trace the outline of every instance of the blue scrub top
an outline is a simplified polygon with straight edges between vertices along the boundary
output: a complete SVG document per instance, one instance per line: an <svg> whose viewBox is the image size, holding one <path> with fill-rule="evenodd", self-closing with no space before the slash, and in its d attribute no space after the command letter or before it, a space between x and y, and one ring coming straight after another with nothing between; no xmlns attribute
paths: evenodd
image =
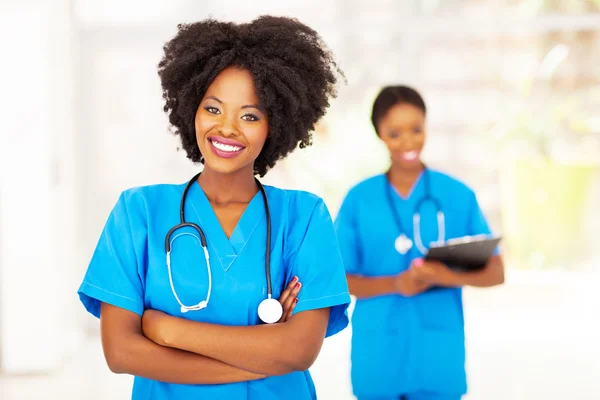
<svg viewBox="0 0 600 400"><path fill-rule="evenodd" d="M212 292L207 309L182 314L170 286L165 257L165 236L170 228L179 223L179 204L185 185L158 185L135 188L124 191L109 216L78 293L85 308L98 318L102 301L134 312L141 316L145 309L156 309L175 316L204 322L227 325L255 325L260 323L257 312L258 305L267 295L265 266L266 212L260 192L251 200L230 238L226 236L208 200L197 182L189 190L185 209L186 221L198 224L206 235L212 268ZM271 211L271 271L274 297L278 298L284 287L294 276L298 276L303 285L294 314L308 310L331 307L327 338L348 326L347 308L350 301L343 265L332 220L322 199L307 192L283 190L265 185ZM309 372L305 371L248 382L219 385L177 385L135 377L132 399L316 399L315 389ZM183 304L191 306L206 298L208 278L202 247L194 230L180 229L171 251L172 272L175 288Z"/></svg>
<svg viewBox="0 0 600 400"><path fill-rule="evenodd" d="M351 376L354 393L358 396L394 396L422 391L453 394L466 394L464 326L461 288L435 288L414 297L389 295L366 299L358 299L352 317L352 368ZM386 192L390 187L385 175L381 174L363 181L351 189L343 202L335 223L338 238L347 273L372 277L396 275L409 268L412 260L423 256L415 245L405 256L396 251L394 244L400 233L395 221ZM425 179L429 178L431 195L440 205L445 215L445 240L475 234L490 234L490 230L473 191L463 183L443 173L429 169L418 179L407 199L403 198L392 188L392 200L408 237L414 242L413 221L416 206L425 195ZM428 201L421 206L421 238L426 248L438 238L436 211L435 205Z"/></svg>

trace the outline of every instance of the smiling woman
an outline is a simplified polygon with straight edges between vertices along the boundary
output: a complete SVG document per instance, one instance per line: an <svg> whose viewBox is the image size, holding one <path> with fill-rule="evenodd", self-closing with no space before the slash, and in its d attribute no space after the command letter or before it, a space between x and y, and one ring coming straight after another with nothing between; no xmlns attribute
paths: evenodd
<svg viewBox="0 0 600 400"><path fill-rule="evenodd" d="M108 219L78 293L86 309L101 320L102 341L106 361L113 372L136 375L132 399L217 398L248 399L314 399L317 395L308 369L318 356L324 339L344 329L348 325L347 308L350 301L344 270L331 217L322 199L308 192L284 190L262 185L254 175L264 176L275 163L299 146L309 146L313 128L329 106L329 99L335 96L336 66L317 33L294 19L262 17L246 25L210 20L179 26L179 32L164 48L165 54L159 66L166 112L190 160L205 164L201 173L185 184L138 187L124 190ZM278 311L278 318L262 318L265 300Z"/></svg>
<svg viewBox="0 0 600 400"><path fill-rule="evenodd" d="M355 185L346 196L336 219L336 226L351 293L357 297L353 318L352 357L352 382L354 394L360 399L459 400L466 391L465 346L461 287L466 285L483 287L501 284L504 278L503 262L498 250L481 271L460 273L455 272L442 263L423 260L430 245L454 238L490 233L490 229L472 190L458 179L426 167L420 159L426 140L426 106L419 93L408 86L390 86L382 89L374 102L371 120L378 136L388 149L391 161L389 170Z"/></svg>

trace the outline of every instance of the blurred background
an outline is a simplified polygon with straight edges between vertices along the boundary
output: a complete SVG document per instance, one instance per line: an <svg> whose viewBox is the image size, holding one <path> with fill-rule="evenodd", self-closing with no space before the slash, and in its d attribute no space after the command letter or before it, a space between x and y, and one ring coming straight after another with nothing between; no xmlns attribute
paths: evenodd
<svg viewBox="0 0 600 400"><path fill-rule="evenodd" d="M111 374L103 361L98 322L85 313L75 294L109 212L122 189L159 182L183 183L196 169L177 148L177 140L169 131L156 70L163 44L175 34L177 24L212 17L242 22L261 14L294 16L318 30L332 49L348 80L317 130L313 147L293 154L265 176L265 183L312 191L323 197L334 216L347 190L360 179L384 171L389 161L369 122L371 103L382 84L407 84L420 90L428 106L428 138L424 160L472 185L494 230L504 236L503 248L507 263L506 285L495 289L465 289L469 400L532 399L600 399L600 247L598 243L600 217L600 0L347 0L257 1L128 0L1 0L0 5L0 89L0 298L0 399L129 399L132 378ZM352 399L349 377L350 328L328 340L312 372L321 399Z"/></svg>

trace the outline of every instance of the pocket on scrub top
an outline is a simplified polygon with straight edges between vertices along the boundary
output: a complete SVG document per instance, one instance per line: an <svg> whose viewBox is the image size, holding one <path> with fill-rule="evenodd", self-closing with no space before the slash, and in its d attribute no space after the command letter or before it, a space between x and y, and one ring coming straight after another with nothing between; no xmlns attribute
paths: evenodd
<svg viewBox="0 0 600 400"><path fill-rule="evenodd" d="M419 375L421 388L425 390L443 393L466 393L465 352L465 340L462 332L456 332L441 330L425 329L422 336L421 363L419 370Z"/></svg>
<svg viewBox="0 0 600 400"><path fill-rule="evenodd" d="M397 392L398 388L408 384L403 380L410 380L407 371L410 367L411 363L408 356L407 341L404 335L400 333L380 332L369 330L353 330L351 353L351 377L354 395L383 395Z"/></svg>

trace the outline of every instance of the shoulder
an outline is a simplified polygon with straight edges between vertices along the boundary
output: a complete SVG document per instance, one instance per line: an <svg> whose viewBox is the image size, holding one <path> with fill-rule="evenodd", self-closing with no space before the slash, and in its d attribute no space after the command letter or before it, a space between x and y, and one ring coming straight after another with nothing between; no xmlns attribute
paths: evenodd
<svg viewBox="0 0 600 400"><path fill-rule="evenodd" d="M474 196L474 190L462 180L450 174L445 173L434 169L428 169L428 173L430 174L432 182L432 190L436 189L455 196L458 195L468 197Z"/></svg>
<svg viewBox="0 0 600 400"><path fill-rule="evenodd" d="M367 178L357 183L350 188L347 193L345 199L347 200L366 196L370 197L374 191L380 190L386 183L386 178L385 174L378 174Z"/></svg>
<svg viewBox="0 0 600 400"><path fill-rule="evenodd" d="M322 207L326 207L324 200L319 196L311 192L300 190L283 189L271 186L264 186L270 202L282 212L290 217L300 217L303 215L311 215L315 209Z"/></svg>
<svg viewBox="0 0 600 400"><path fill-rule="evenodd" d="M166 207L172 207L172 203L179 203L182 194L186 183L182 184L159 184L131 187L122 191L117 201L115 209L120 209L128 215L130 219L143 218L143 219L157 211L162 210Z"/></svg>

